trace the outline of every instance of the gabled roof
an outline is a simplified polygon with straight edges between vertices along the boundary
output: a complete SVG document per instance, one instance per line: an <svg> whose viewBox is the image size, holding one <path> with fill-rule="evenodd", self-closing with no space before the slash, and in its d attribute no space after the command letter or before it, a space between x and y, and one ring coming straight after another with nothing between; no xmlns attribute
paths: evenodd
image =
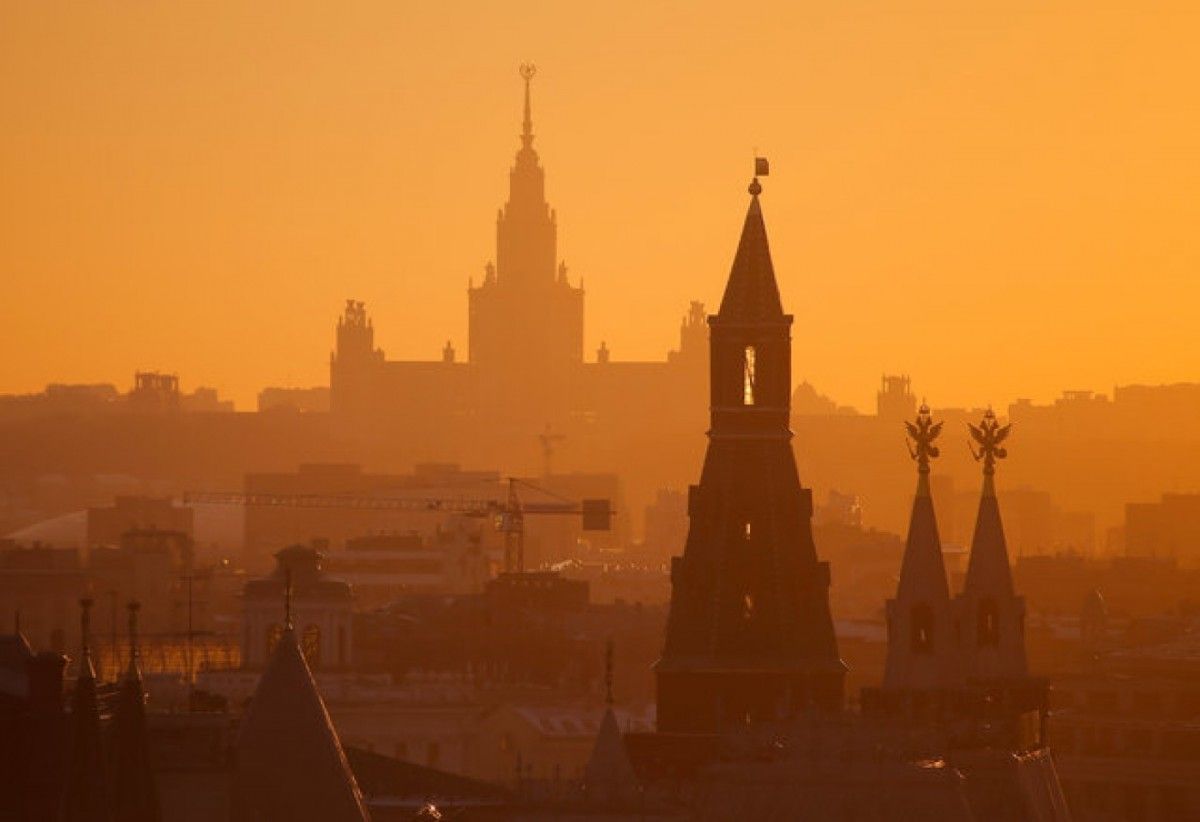
<svg viewBox="0 0 1200 822"><path fill-rule="evenodd" d="M761 321L779 321L784 315L778 287L775 277L765 225L758 196L754 193L747 212L738 246L717 317L723 321L749 323Z"/></svg>
<svg viewBox="0 0 1200 822"><path fill-rule="evenodd" d="M292 628L287 628L278 642L244 717L239 738L233 786L234 820L289 820L293 822L362 822L369 819L360 791Z"/></svg>

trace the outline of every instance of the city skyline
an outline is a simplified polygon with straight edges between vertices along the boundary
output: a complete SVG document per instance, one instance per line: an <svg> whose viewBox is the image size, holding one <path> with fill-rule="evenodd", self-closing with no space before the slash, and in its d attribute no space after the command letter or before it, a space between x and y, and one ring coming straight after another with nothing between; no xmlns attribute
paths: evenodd
<svg viewBox="0 0 1200 822"><path fill-rule="evenodd" d="M1060 5L1046 12L763 9L770 27L702 7L684 19L658 6L624 20L606 51L587 39L594 20L548 8L479 12L453 33L441 29L434 11L365 8L336 21L305 5L278 19L223 8L142 14L98 9L55 19L52 6L6 11L10 69L0 87L6 106L3 150L23 159L13 173L0 266L11 273L8 326L15 352L0 368L0 392L35 392L49 382L128 382L136 369L178 372L185 386L213 385L245 410L265 385L324 385L334 322L345 297L365 300L390 358L434 359L448 337L465 352L464 288L491 257L491 214L502 199L521 93L512 67L523 56L539 62L537 140L561 227L561 255L589 291L584 350L589 360L603 339L617 359L658 359L669 349L690 299L716 304L734 211L725 195L741 182L754 149L772 158L774 175L764 198L775 216L775 254L792 275L780 284L796 315L795 375L838 401L868 412L879 372L909 373L934 406L1003 405L1020 396L1046 403L1064 390L1193 381L1196 247L1187 240L1197 179L1195 118L1185 104L1186 42L1200 23L1186 11L1097 12ZM690 35L678 51L661 50L652 33L672 23ZM969 342L1003 323L994 357ZM44 59L59 63L53 76L37 70ZM210 26L212 37L189 39L188 32Z"/></svg>

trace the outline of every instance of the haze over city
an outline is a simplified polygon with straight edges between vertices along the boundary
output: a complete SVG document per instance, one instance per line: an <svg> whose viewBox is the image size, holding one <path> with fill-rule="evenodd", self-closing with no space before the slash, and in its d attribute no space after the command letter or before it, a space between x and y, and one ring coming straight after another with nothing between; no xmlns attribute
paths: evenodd
<svg viewBox="0 0 1200 822"><path fill-rule="evenodd" d="M911 822L1181 822L1200 818L1200 249L1194 239L1200 175L1193 8L1069 4L711 3L294 3L11 5L0 12L0 149L9 160L0 215L0 299L7 346L0 368L0 822Z"/></svg>
<svg viewBox="0 0 1200 822"><path fill-rule="evenodd" d="M177 370L186 386L211 385L248 410L262 385L315 385L325 377L330 326L344 297L366 300L380 329L377 342L392 358L434 358L447 338L466 346L464 288L493 254L491 222L504 191L518 89L502 80L522 58L539 63L537 147L548 171L548 197L561 217L560 254L588 289L587 357L605 340L618 358L661 357L689 300L717 301L738 204L727 197L756 149L775 163L769 201L784 299L795 315L796 374L840 402L869 410L879 372L912 372L921 392L944 405L1004 404L1020 396L1047 402L1065 388L1109 391L1116 384L1186 381L1194 376L1199 251L1192 235L1200 184L1200 120L1192 103L1199 16L1188 4L979 3L761 3L752 9L705 3L619 3L591 8L573 4L217 3L140 7L46 2L5 8L0 80L0 150L9 158L0 242L10 356L0 365L0 391L36 391L48 382L124 382L135 368Z"/></svg>

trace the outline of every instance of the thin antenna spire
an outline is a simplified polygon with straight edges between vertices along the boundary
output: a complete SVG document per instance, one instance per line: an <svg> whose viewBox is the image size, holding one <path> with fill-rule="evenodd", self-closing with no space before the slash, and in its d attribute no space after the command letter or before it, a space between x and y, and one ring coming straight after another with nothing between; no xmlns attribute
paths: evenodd
<svg viewBox="0 0 1200 822"><path fill-rule="evenodd" d="M138 615L141 605L137 600L132 600L127 604L128 616L128 625L130 648L130 655L131 661L137 661L140 657L140 653L138 635Z"/></svg>
<svg viewBox="0 0 1200 822"><path fill-rule="evenodd" d="M530 89L531 81L536 74L536 67L533 63L527 62L519 65L519 72L524 81L524 112L522 142L524 149L532 146L533 138L531 108L531 98Z"/></svg>

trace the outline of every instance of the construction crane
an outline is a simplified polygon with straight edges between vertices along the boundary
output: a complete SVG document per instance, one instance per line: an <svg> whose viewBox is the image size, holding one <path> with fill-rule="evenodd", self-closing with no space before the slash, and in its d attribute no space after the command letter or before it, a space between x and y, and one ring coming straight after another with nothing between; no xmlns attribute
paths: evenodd
<svg viewBox="0 0 1200 822"><path fill-rule="evenodd" d="M505 572L524 572L525 532L525 516L572 515L581 517L582 529L586 531L611 531L611 519L614 512L609 499L572 500L521 479L509 477L507 494L504 499L468 496L446 497L394 497L359 495L217 492L185 492L182 496L183 504L219 504L252 507L329 508L346 508L368 511L401 511L460 514L465 516L491 519L497 531L504 535ZM518 490L523 487L557 499L550 501L529 501L522 498Z"/></svg>

